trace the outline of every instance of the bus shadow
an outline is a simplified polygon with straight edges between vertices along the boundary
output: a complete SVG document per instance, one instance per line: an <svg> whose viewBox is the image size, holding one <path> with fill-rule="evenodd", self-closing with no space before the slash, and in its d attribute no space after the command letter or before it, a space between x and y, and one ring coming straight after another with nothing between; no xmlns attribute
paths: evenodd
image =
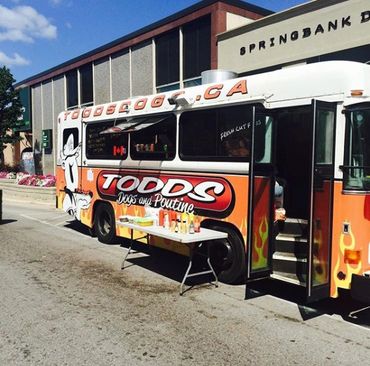
<svg viewBox="0 0 370 366"><path fill-rule="evenodd" d="M246 286L246 300L257 297L269 295L297 304L299 310L303 320L308 320L325 314L332 315L338 315L344 320L358 325L370 328L370 307L352 299L347 291L339 291L339 298L335 299L331 298L307 304L305 300L305 288L292 284L272 279L253 281ZM151 246L135 241L132 248L133 254L126 259L125 269L135 265L139 266L153 272L177 282L180 284L187 268L189 261L187 257L157 247ZM213 277L209 275L196 277L187 279L186 285L191 287L206 286L213 281ZM88 227L75 220L71 220L63 226L85 235L92 236ZM118 238L111 244L119 245L123 248L122 253L122 260L129 247L130 239ZM199 257L195 257L193 265L192 272L202 270L204 263ZM17 220L3 220L3 223L10 223ZM134 257L135 252L139 255Z"/></svg>
<svg viewBox="0 0 370 366"><path fill-rule="evenodd" d="M73 219L70 219L70 221L66 221L66 223L62 226L65 228L67 228L78 232L85 235L90 236L89 228L78 221Z"/></svg>
<svg viewBox="0 0 370 366"><path fill-rule="evenodd" d="M4 219L0 221L0 225L10 224L18 221L19 220L11 219Z"/></svg>
<svg viewBox="0 0 370 366"><path fill-rule="evenodd" d="M138 241L134 241L129 257L126 259L124 269L127 269L132 266L136 265L173 280L180 284L186 271L189 262L188 257L160 248L144 244ZM71 220L65 223L64 227L75 231L87 236L91 237L91 231L87 226L76 220L71 219ZM214 280L210 274L187 279L186 285L191 287L207 285ZM111 244L107 244L99 243L103 245L120 245L122 248L122 261L130 245L130 239L120 237L116 237ZM203 268L203 260L195 256L193 263L192 272L199 271Z"/></svg>
<svg viewBox="0 0 370 366"><path fill-rule="evenodd" d="M83 224L79 221L74 219L70 219L70 221L67 221L62 227L67 228L78 232L89 237L96 237L92 233L91 229L87 226ZM123 238L120 238L116 237L111 244L106 244L109 245L116 245L121 243L122 239Z"/></svg>
<svg viewBox="0 0 370 366"><path fill-rule="evenodd" d="M339 291L339 298L330 298L310 303L306 303L306 288L273 279L268 279L253 282L247 285L246 290L246 299L269 295L286 300L293 303L297 304L302 320L307 320L327 314L340 316L344 320L365 327L370 327L370 308L369 304L364 304L352 299L348 291Z"/></svg>
<svg viewBox="0 0 370 366"><path fill-rule="evenodd" d="M180 283L182 281L189 263L188 257L160 248L148 245L135 241L132 247L132 252L126 260L125 269L133 265L136 265ZM185 284L191 287L206 286L210 284L214 279L212 275L204 274L206 275L188 278ZM204 270L205 261L201 257L194 256L191 273ZM123 247L123 257L126 253L129 247L130 240L120 238L121 243L120 246ZM142 254L137 257L133 256L135 253Z"/></svg>

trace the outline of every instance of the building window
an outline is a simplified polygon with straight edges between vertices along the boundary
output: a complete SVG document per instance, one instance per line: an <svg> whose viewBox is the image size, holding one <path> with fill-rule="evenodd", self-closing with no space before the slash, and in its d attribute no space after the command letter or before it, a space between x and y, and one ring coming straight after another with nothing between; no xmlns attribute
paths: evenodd
<svg viewBox="0 0 370 366"><path fill-rule="evenodd" d="M201 72L210 69L211 38L211 19L209 15L196 21L187 24L182 28L183 38L183 76L185 87L196 85L194 78L199 81Z"/></svg>
<svg viewBox="0 0 370 366"><path fill-rule="evenodd" d="M86 157L89 159L97 159L120 160L126 159L127 157L128 138L126 133L107 133L101 134L101 132L113 126L114 122L112 121L107 122L88 124L86 128Z"/></svg>
<svg viewBox="0 0 370 366"><path fill-rule="evenodd" d="M160 88L167 87L167 90L171 90L171 84L174 90L179 87L180 74L179 65L180 56L179 51L179 31L180 30L176 29L157 38L156 39L156 79L157 87L159 91L165 91Z"/></svg>
<svg viewBox="0 0 370 366"><path fill-rule="evenodd" d="M210 69L211 65L211 16L206 16L183 26L181 30L177 29L156 38L156 78L157 92L164 92L181 88L195 86L201 84L201 72ZM182 46L180 51L180 34L182 38ZM180 58L182 59L183 65L180 71Z"/></svg>
<svg viewBox="0 0 370 366"><path fill-rule="evenodd" d="M92 64L89 64L85 65L79 69L80 75L80 97L81 105L88 105L93 104L93 81Z"/></svg>
<svg viewBox="0 0 370 366"><path fill-rule="evenodd" d="M78 106L78 89L77 74L77 70L72 70L67 73L66 72L67 93L67 108L72 108Z"/></svg>

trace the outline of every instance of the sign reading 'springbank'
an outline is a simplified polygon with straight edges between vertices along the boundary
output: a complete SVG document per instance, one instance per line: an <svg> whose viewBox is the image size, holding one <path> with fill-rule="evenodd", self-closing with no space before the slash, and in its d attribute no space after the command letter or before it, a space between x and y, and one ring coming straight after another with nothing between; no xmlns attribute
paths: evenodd
<svg viewBox="0 0 370 366"><path fill-rule="evenodd" d="M180 175L155 174L143 174L126 171L111 171L105 170L100 172L97 181L97 188L99 195L103 198L111 200L115 200L118 204L148 206L173 210L180 212L204 214L210 216L225 217L230 213L234 206L234 191L231 185L226 179L218 177L208 177Z"/></svg>

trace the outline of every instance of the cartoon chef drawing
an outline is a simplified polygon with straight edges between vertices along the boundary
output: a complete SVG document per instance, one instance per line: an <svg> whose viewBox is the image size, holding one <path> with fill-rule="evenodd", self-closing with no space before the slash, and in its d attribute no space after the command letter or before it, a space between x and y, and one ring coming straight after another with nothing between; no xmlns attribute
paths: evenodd
<svg viewBox="0 0 370 366"><path fill-rule="evenodd" d="M77 190L79 185L78 163L78 159L81 149L81 143L74 147L74 137L71 132L66 142L61 153L62 167L64 170L66 186L63 188L66 194L63 203L63 207L64 211L75 217L77 220L81 220L81 210L89 208L91 202L92 194L79 193Z"/></svg>

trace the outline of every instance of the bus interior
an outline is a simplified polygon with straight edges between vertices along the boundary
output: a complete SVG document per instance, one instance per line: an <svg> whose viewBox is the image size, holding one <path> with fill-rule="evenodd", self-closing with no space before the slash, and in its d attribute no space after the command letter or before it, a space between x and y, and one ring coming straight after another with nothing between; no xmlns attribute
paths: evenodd
<svg viewBox="0 0 370 366"><path fill-rule="evenodd" d="M273 278L298 285L307 286L307 270L309 251L309 226L311 203L310 199L311 191L312 151L312 123L313 117L312 108L305 106L301 106L278 111L275 115L276 128L275 143L275 177L279 184L283 186L283 206L286 211L286 221L278 224L278 233L273 239L274 251L272 255L272 274Z"/></svg>

